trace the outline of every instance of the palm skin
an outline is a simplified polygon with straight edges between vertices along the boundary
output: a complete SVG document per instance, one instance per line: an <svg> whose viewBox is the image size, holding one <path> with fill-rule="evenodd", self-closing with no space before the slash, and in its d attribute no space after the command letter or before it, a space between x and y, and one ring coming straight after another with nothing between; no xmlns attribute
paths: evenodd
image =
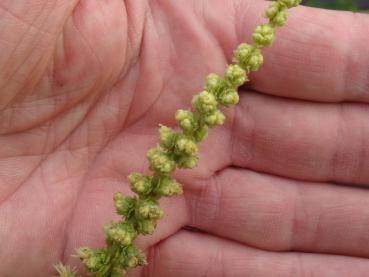
<svg viewBox="0 0 369 277"><path fill-rule="evenodd" d="M112 196L115 191L130 192L125 179L129 171L147 171L145 152L157 143L157 123L173 126L175 109L189 107L191 96L202 88L204 77L210 72L221 73L235 46L249 37L266 4L252 1L127 1L115 0L93 1L4 1L0 3L0 76L1 96L0 205L1 276L51 276L53 263L59 260L80 266L76 258L71 257L76 246L103 246L102 225L115 218ZM250 88L264 94L242 91L239 107L227 111L227 124L211 132L208 140L201 145L200 164L196 170L178 172L175 177L184 185L185 195L161 201L166 215L153 236L138 238L138 244L148 255L150 265L130 272L132 276L271 276L364 276L369 272L368 217L369 192L353 185L369 185L369 146L368 73L369 55L364 51L368 41L360 32L369 22L367 17L299 8L294 11L285 30L281 30L274 48L266 51L264 68L254 76ZM349 33L351 43L332 43ZM185 226L193 226L202 232L190 232ZM335 24L337 15L342 19L340 27Z"/></svg>

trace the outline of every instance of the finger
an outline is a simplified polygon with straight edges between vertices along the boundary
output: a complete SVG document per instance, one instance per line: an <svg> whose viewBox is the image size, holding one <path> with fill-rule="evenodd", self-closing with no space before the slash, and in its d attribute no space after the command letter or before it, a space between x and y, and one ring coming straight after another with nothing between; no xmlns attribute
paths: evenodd
<svg viewBox="0 0 369 277"><path fill-rule="evenodd" d="M295 277L304 276L363 276L369 271L369 263L364 259L338 256L322 255L318 255L303 253L275 253L258 250L205 234L182 231L164 241L155 247L151 252L149 264L145 271L145 276L175 276L179 277L194 276L230 276L234 277L241 276L291 276Z"/></svg>
<svg viewBox="0 0 369 277"><path fill-rule="evenodd" d="M195 187L186 191L186 197L190 213L192 226L213 234L229 238L254 247L275 251L288 251L293 250L305 252L312 252L338 254L353 256L369 257L369 249L363 246L369 244L369 212L367 208L369 204L369 191L364 189L338 186L332 184L299 182L240 169L226 169L218 174L212 181L200 183Z"/></svg>
<svg viewBox="0 0 369 277"><path fill-rule="evenodd" d="M264 50L265 63L261 70L251 76L251 86L260 91L270 94L281 96L319 101L356 101L369 102L369 52L367 48L369 41L369 19L368 15L309 8L303 6L289 10L289 18L285 27L277 30L275 43L272 48ZM212 1L211 9L205 6L202 14L208 28L215 36L230 61L233 49L239 42L250 42L250 38L255 26L267 21L260 18L269 2L264 1L233 1L231 9L226 1ZM234 25L229 24L230 20Z"/></svg>
<svg viewBox="0 0 369 277"><path fill-rule="evenodd" d="M338 105L328 104L318 104L310 102L292 101L249 93L242 97L236 111L232 128L233 136L232 142L223 147L231 148L232 155L231 160L234 165L293 178L315 181L332 181L359 184L369 184L369 119L369 108L365 105L347 103Z"/></svg>

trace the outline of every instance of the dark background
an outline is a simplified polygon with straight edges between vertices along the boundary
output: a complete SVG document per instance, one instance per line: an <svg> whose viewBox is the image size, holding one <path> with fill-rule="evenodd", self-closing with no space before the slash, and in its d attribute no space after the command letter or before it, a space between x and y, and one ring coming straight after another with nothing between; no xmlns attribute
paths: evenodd
<svg viewBox="0 0 369 277"><path fill-rule="evenodd" d="M302 3L304 5L323 8L341 10L362 11L369 11L369 0L303 0Z"/></svg>

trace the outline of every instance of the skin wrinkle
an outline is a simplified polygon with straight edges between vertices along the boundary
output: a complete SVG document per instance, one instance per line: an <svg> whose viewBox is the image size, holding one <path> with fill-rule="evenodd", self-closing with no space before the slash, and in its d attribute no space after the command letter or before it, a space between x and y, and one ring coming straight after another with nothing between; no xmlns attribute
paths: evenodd
<svg viewBox="0 0 369 277"><path fill-rule="evenodd" d="M366 158L369 158L369 145L367 139L366 141L366 136L364 133L364 127L358 130L360 130L360 134L359 138L360 144L358 145L362 146L358 149L363 149L363 151L359 151L360 154L361 152L362 158L359 158L359 160L357 168L360 169L364 169L368 167L364 162ZM365 177L360 177L363 175L359 173L361 172L357 172L357 176L358 174L360 176L358 183L362 185L365 184Z"/></svg>
<svg viewBox="0 0 369 277"><path fill-rule="evenodd" d="M48 118L46 118L42 121L40 121L36 124L38 125L34 125L26 129L21 129L9 132L4 133L4 132L1 134L10 134L19 133L25 131L27 131L32 128L32 129L38 126L39 125L44 124L45 122L50 120L49 116ZM84 97L72 105L70 106L70 110L71 109L75 108L75 106L81 103L84 103L86 99L84 99L89 97L89 94L86 94L85 97ZM67 111L68 110L62 109L60 109L60 111L54 114L53 118L50 119L52 119L56 118ZM51 100L53 97L54 96L50 96ZM69 95L68 93L67 95ZM10 118L9 120L11 120Z"/></svg>
<svg viewBox="0 0 369 277"><path fill-rule="evenodd" d="M25 35L23 35L21 39L10 53L8 56L9 57L8 60L10 60L13 55L21 44L25 37ZM32 25L37 18L36 16L33 21L29 24L24 23L26 22L20 21L28 27L27 31L24 33L27 34L32 27ZM0 6L0 9L6 12L11 15L17 20L19 21L19 18L3 7ZM4 82L5 84L5 86L4 87L0 87L0 90L2 90L7 87L7 85L12 82L9 82L9 81L14 74L10 74L10 78ZM19 67L25 62L22 62L15 70L15 72L18 71ZM25 58L26 61L30 56L31 55L26 55ZM7 63L11 63L9 62L5 62L5 66ZM31 52L35 50L33 49L31 49ZM2 109L1 107L0 112ZM7 105L6 103L5 107Z"/></svg>
<svg viewBox="0 0 369 277"><path fill-rule="evenodd" d="M33 170L32 170L24 177L22 182L21 182L17 185L16 185L14 189L9 192L6 196L1 198L0 201L0 208L2 204L4 204L5 201L8 201L20 190L24 183L26 183L29 178L31 177L41 164L43 160L43 158L40 159L40 160Z"/></svg>
<svg viewBox="0 0 369 277"><path fill-rule="evenodd" d="M213 191L214 195L215 196L211 197L215 199L215 202L211 205L215 208L209 210L212 212L208 213L207 219L208 218L212 222L214 222L219 216L219 212L221 209L221 203L220 201L222 193L222 188L219 184L217 180L218 179L218 175L212 175L210 178L211 181L206 183L206 185L202 191L201 189L200 197L204 199L208 198L207 195L209 192ZM210 223L210 226L214 224L215 223ZM195 214L199 214L197 210Z"/></svg>
<svg viewBox="0 0 369 277"><path fill-rule="evenodd" d="M287 250L292 250L301 249L303 245L316 245L316 241L319 237L319 232L321 220L321 213L318 214L317 219L313 220L313 218L309 215L309 211L307 206L305 197L307 194L306 188L301 186L296 182L295 191L294 189L293 197L291 197L292 209L291 216L290 241L290 245ZM305 221L310 222L309 226L306 226ZM302 236L302 238L298 239L298 236ZM314 225L310 223L315 222ZM306 235L302 235L303 232ZM297 242L300 240L300 243Z"/></svg>
<svg viewBox="0 0 369 277"><path fill-rule="evenodd" d="M223 56L220 60L224 61L224 65L222 66L222 70L231 56L226 50L230 40L229 37L233 37L233 34L229 34L229 33L223 30L218 30L220 26L216 26L215 30L213 30L214 26L212 26L213 22L207 19L205 10L212 10L207 6L205 6L205 1L198 1L203 4L198 6L200 6L200 12L197 12L201 15L197 17L199 18L203 24L199 24L200 26L204 26L204 30L200 31L204 33L204 35L203 39L205 40L207 37L209 41L209 45L213 45L218 46L219 49L223 49L223 53L222 51ZM234 16L231 20L231 21L235 21L235 20ZM224 39L225 36L228 39ZM218 34L221 33L221 35Z"/></svg>
<svg viewBox="0 0 369 277"><path fill-rule="evenodd" d="M251 6L251 1L248 1L239 0L235 1L232 1L233 5L233 10L234 18L238 18L235 22L235 33L237 40L237 42L243 42L245 39L245 34L244 30L245 26L244 22L246 22L246 18L250 15L251 16L252 15L252 11L250 10Z"/></svg>
<svg viewBox="0 0 369 277"><path fill-rule="evenodd" d="M342 143L340 143L341 139L345 137L345 133L347 136L347 127L349 126L347 121L347 117L345 112L345 108L343 105L339 105L339 107L336 112L337 116L336 145L332 154L332 160L331 165L332 163L331 171L330 175L326 177L328 178L333 177L333 180L336 180L339 175L338 171L342 169L340 165L342 162L340 158L343 151L341 147ZM358 168L352 172L352 177L355 178Z"/></svg>
<svg viewBox="0 0 369 277"><path fill-rule="evenodd" d="M38 162L35 166L34 169L29 172L18 185L14 186L16 187L6 195L5 198L0 199L0 205L6 201L6 200L10 200L18 191L23 185L23 184L27 182L42 165L47 159L49 155L53 152L53 150L47 151L45 151L49 136L50 136L50 130L48 129L46 133L46 137L44 141L45 141L43 148L44 150L38 155L40 158ZM55 135L54 138L55 140ZM57 145L56 148L58 147Z"/></svg>
<svg viewBox="0 0 369 277"><path fill-rule="evenodd" d="M20 46L25 37L29 32L34 23L39 17L35 17L31 24L28 24L28 29L22 37L22 39L17 45L14 49L9 56L10 57L15 53L18 48L19 44ZM20 97L18 96L22 93L18 93L8 101L8 103L4 105L3 109L15 102ZM29 54L24 56L26 57L25 58L23 62L19 64L12 75L13 75L18 71L20 67L24 65L24 63L33 55ZM39 64L39 63L43 62L43 61L40 57L39 60L34 67L37 68ZM40 13L41 15L44 9L45 9L46 3L45 3L42 8ZM27 82L25 82L23 86L20 89L21 92L27 84ZM51 13L50 11L45 19L45 21L50 17ZM37 50L34 46L30 51L31 51L31 53ZM44 47L48 47L54 43L50 43ZM37 37L33 40L33 41L37 41ZM30 71L35 73L35 70ZM37 35L40 36L40 34Z"/></svg>
<svg viewBox="0 0 369 277"><path fill-rule="evenodd" d="M0 5L0 12L1 10L10 15L10 16L29 28L28 30L32 29L32 28L36 30L37 32L41 32L44 35L53 36L53 33L49 32L47 28L43 29L41 27L45 26L43 23L38 26L35 25L35 21L41 16L36 16L32 21L28 22L24 19L15 13L1 5L1 2ZM45 2L43 6L42 5L41 14L45 8L46 5L51 3L53 2ZM48 18L47 16L46 20Z"/></svg>
<svg viewBox="0 0 369 277"><path fill-rule="evenodd" d="M296 234L300 234L300 226L306 216L306 212L304 208L304 203L302 199L301 187L300 186L296 186L295 193L295 197L292 198L292 211L293 209L291 220L292 224L291 222L292 229L291 227L290 242L290 246L292 250L297 244L296 241ZM302 212L299 211L301 210Z"/></svg>
<svg viewBox="0 0 369 277"><path fill-rule="evenodd" d="M77 5L76 9L74 9L72 16L71 14L71 19L73 24L75 28L78 32L78 36L81 37L85 44L88 48L90 53L94 56L99 65L97 68L99 69L98 75L102 75L101 68L104 68L103 63L100 58L96 53L94 50L94 47L90 45L89 41L88 41L83 32L81 32L80 28L80 24L77 24L76 19L76 13L79 6Z"/></svg>
<svg viewBox="0 0 369 277"><path fill-rule="evenodd" d="M136 48L138 48L137 55L133 55L131 59L127 57L131 49L133 53L136 51L132 49L135 49L131 46L134 45L132 35L128 27L128 38L126 56L127 60L129 63L127 66L127 71L123 67L122 71L119 76L119 80L117 86L126 79L129 75L128 68L131 67L131 72L136 70L140 72L140 60L142 60L143 47L144 43L144 35L147 31L147 20L150 9L150 5L144 5L144 17L141 26L143 27L139 27L139 40L137 41L138 45ZM138 85L138 78L136 79L130 104L128 107L127 115L129 115L135 102L135 98ZM126 116L123 121L121 129L123 130L133 124L128 124L128 116ZM130 22L130 18L128 17L129 13L127 11L127 2L126 7L127 22Z"/></svg>
<svg viewBox="0 0 369 277"><path fill-rule="evenodd" d="M48 158L51 152L52 154L53 150L52 150L44 154L43 153L40 159L40 160L33 170L26 176L25 175L24 181L20 182L13 191L0 201L0 205L6 200L10 200L17 192L23 185L26 181L32 177L33 175L42 165ZM66 140L67 142L69 138L68 135L72 134L74 130L76 130L83 124L84 120L88 116L88 112L87 111L83 119L78 123L76 125L70 132L71 133L66 134L59 144L60 145L56 145L56 150L61 144L62 146ZM48 139L50 132L46 132L47 136L46 137L45 142L49 140ZM76 201L79 198L77 197ZM45 146L43 147L46 147L46 143Z"/></svg>
<svg viewBox="0 0 369 277"><path fill-rule="evenodd" d="M307 271L305 270L304 261L302 257L302 254L297 252L295 256L296 262L292 264L296 265L295 266L291 266L291 277L299 276L300 277L313 277L313 275L311 272L310 274L306 273Z"/></svg>
<svg viewBox="0 0 369 277"><path fill-rule="evenodd" d="M226 277L227 276L225 273L226 270L225 265L225 259L223 253L223 246L222 244L218 244L212 256L211 257L208 262L208 270L204 273L204 277L213 277L215 272L214 271L214 265L217 265L218 267L216 272L216 276L222 277Z"/></svg>
<svg viewBox="0 0 369 277"><path fill-rule="evenodd" d="M241 139L237 131L241 128L239 125L240 124L237 120L237 115L241 114L239 110L242 108L243 117L247 117L249 119L247 129L250 135L245 137L245 139L249 139L252 146L254 144L253 142L255 139L255 119L249 111L248 104L243 104L241 101L240 105L235 106L234 111L234 117L232 120L231 131L232 129L231 145L230 152L231 162L233 166L238 166L236 161L236 164L234 154L237 149L237 152L241 153L240 148L247 151L248 156L243 158L245 161L243 167L248 169L249 164L251 164L253 158L253 154L251 150L254 147L250 147L247 150L245 146L235 144L237 140L241 140ZM242 98L243 91L241 91L240 96ZM236 145L239 147L235 148L235 146Z"/></svg>
<svg viewBox="0 0 369 277"><path fill-rule="evenodd" d="M41 151L41 153L40 158L38 162L35 166L34 169L29 172L18 185L14 185L16 186L11 191L7 193L7 195L0 200L0 205L6 201L11 199L13 195L15 195L17 192L27 180L31 178L31 177L37 170L47 158L48 156L52 151L45 151L47 141L50 133L49 128L48 131L46 133L46 137L44 141L45 141L43 148L45 150Z"/></svg>
<svg viewBox="0 0 369 277"><path fill-rule="evenodd" d="M131 98L130 99L130 104L128 105L128 109L121 126L120 130L122 131L129 128L129 126L134 124L135 123L129 124L128 119L129 116L128 116L131 112L132 107L134 102L135 102L135 97L137 90L138 83L136 79L136 81L133 89L133 93ZM140 64L138 61L132 65L132 71L136 71L137 69L138 73L140 71L139 66L140 68ZM128 74L123 77L126 78L129 76L129 72ZM138 55L141 55L141 51L140 49L140 54Z"/></svg>
<svg viewBox="0 0 369 277"><path fill-rule="evenodd" d="M28 34L32 28L36 28L36 29L38 36L32 41L37 41L39 36L40 36L53 37L50 33L41 29L34 26L34 24L38 18L42 18L43 11L45 10L45 7L47 3L45 3L42 7L41 11L39 16L36 16L32 22L26 25L28 28L22 38L22 39L14 49L14 51L8 56L11 57L16 51L18 47L18 46L22 45L22 42L24 39ZM26 55L25 54L25 59L21 62L15 70L14 74L11 75L13 75L22 67L23 67L27 60L31 58L33 56L31 55L36 49L36 47L31 49L31 52ZM48 14L40 26L45 25L44 23L49 19L51 13L46 13ZM7 104L9 105L14 102L16 101L17 94L16 96L15 94L15 98L11 99L11 101ZM40 58L39 60L33 68L37 68L38 65L42 59ZM31 70L32 73L35 70Z"/></svg>
<svg viewBox="0 0 369 277"><path fill-rule="evenodd" d="M137 13L136 8L130 7L132 5L135 7L134 0L131 1L125 1L125 14L127 18L127 22L131 23L132 28L128 28L128 38L127 43L126 58L128 62L126 68L124 68L119 76L120 81L124 77L127 72L127 68L132 67L137 64L140 59L142 49L142 45L143 35L145 31L146 20L147 16L147 7L145 2L144 7L142 15L137 16L136 20L140 21L142 17L142 23L136 26L135 18L132 18L131 13L128 13L127 10L132 10L132 14ZM129 61L128 57L132 57ZM132 53L129 52L132 51Z"/></svg>
<svg viewBox="0 0 369 277"><path fill-rule="evenodd" d="M363 101L368 101L369 97L369 69L365 70L365 68L359 68L362 63L363 59L369 63L369 56L367 51L359 51L363 49L362 48L366 49L368 43L363 42L362 36L358 36L361 30L367 27L363 24L359 20L363 15L351 13L350 24L346 24L346 29L347 29L345 41L346 39L345 52L351 55L344 55L345 59L343 71L342 82L342 92L346 92L346 97L342 97L347 101L353 100L358 102ZM364 80L360 80L360 76L355 76L357 78L353 78L351 75L355 72L357 74L362 71L367 73L366 79L364 76ZM351 51L353 45L357 45L359 49L355 51ZM347 97L352 94L352 97ZM363 45L363 47L359 46Z"/></svg>
<svg viewBox="0 0 369 277"><path fill-rule="evenodd" d="M19 100L20 96L24 96L23 95L22 91L25 89L25 86L24 86L19 89L20 93L15 95L15 97L11 99L11 100L0 112L2 112L6 111L7 107L12 106L16 103L17 100ZM16 111L13 107L8 110L10 110L9 121L7 128L5 126L5 129L11 129L11 125L13 125L9 122L14 122L16 117ZM34 70L31 71L35 71L36 69L39 65L40 62L41 64L41 60L37 62L38 63L34 66ZM21 130L16 130L19 131L23 131ZM10 132L6 133L9 134L9 133ZM42 121L41 124L43 123Z"/></svg>
<svg viewBox="0 0 369 277"><path fill-rule="evenodd" d="M145 13L147 18L144 21L145 24L143 28L143 32L142 39L140 47L140 56L143 62L146 56L150 56L147 50L145 52L146 46L145 48L147 38L146 40L148 30L147 26L151 23L151 24L154 28L150 28L150 34L155 31L155 36L158 37L157 28L156 30L155 26L151 7L149 3L147 13ZM162 93L165 87L163 77L160 80L160 88L154 99L150 104L144 111L140 111L140 113L137 118L132 119L128 116L125 121L124 128L127 129L135 124L145 117L150 110L154 107L155 103L159 100ZM138 95L137 91L140 80L136 81L134 94L132 99L132 103L129 109L129 114L132 112L132 107L136 106L137 99L136 95ZM140 69L144 71L145 64L141 65L142 61L138 63ZM163 75L158 75L161 77Z"/></svg>
<svg viewBox="0 0 369 277"><path fill-rule="evenodd" d="M347 169L345 172L346 177L349 171L351 175L347 178L354 180L360 184L360 180L361 178L360 173L364 165L365 157L360 149L365 149L363 142L365 141L364 133L363 128L364 128L361 124L353 129L351 121L348 117L349 115L348 110L348 106L342 104L338 106L336 111L337 117L337 125L336 146L332 156L331 169L331 174L327 177L335 180L339 180L343 178L341 173L342 169ZM347 150L345 146L347 145L344 139L350 136L349 134L354 134L358 136L356 140L357 146L353 149ZM346 161L345 154L343 153L353 153L355 154L351 158L350 164L345 165Z"/></svg>
<svg viewBox="0 0 369 277"><path fill-rule="evenodd" d="M342 47L343 51L346 55L342 55L344 60L342 64L341 74L340 79L341 81L337 87L337 88L341 88L341 94L340 99L343 101L350 101L350 97L348 97L347 92L347 91L351 91L348 89L348 85L350 82L349 77L350 73L354 72L356 71L352 71L352 60L353 58L348 55L347 54L348 52L349 53L352 48L353 42L351 41L355 39L355 38L352 33L352 29L355 22L356 17L353 12L352 14L351 12L351 18L350 23L352 24L348 24L344 27L347 31L343 33L345 35L345 39L342 40L346 42L346 43L344 47ZM355 99L359 96L357 95L352 95L353 97L351 98Z"/></svg>

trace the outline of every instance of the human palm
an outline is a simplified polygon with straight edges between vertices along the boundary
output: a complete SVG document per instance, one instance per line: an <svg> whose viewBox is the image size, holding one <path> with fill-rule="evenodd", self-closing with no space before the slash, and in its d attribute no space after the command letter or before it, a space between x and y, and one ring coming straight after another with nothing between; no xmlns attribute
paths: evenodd
<svg viewBox="0 0 369 277"><path fill-rule="evenodd" d="M115 191L130 193L125 178L129 172L147 170L145 152L157 143L157 124L174 125L175 109L189 107L191 96L202 88L204 77L211 72L221 73L237 44L248 39L266 4L261 1L180 1L158 0L154 1L116 0L92 1L2 1L0 5L0 107L0 200L1 276L51 276L53 263L59 260L78 266L78 260L70 256L78 246L103 246L102 225L115 218L112 197ZM131 271L132 276L357 276L366 276L369 270L368 256L369 228L369 191L354 185L369 185L369 70L368 37L365 33L369 17L299 8L294 10L285 29L279 31L274 48L265 51L265 64L261 72L253 75L251 85L242 89L239 106L228 111L225 126L212 130L206 142L200 145L200 165L193 171L178 171L175 176L184 186L184 196L161 201L166 214L153 236L139 238L137 242L148 256L149 266Z"/></svg>

